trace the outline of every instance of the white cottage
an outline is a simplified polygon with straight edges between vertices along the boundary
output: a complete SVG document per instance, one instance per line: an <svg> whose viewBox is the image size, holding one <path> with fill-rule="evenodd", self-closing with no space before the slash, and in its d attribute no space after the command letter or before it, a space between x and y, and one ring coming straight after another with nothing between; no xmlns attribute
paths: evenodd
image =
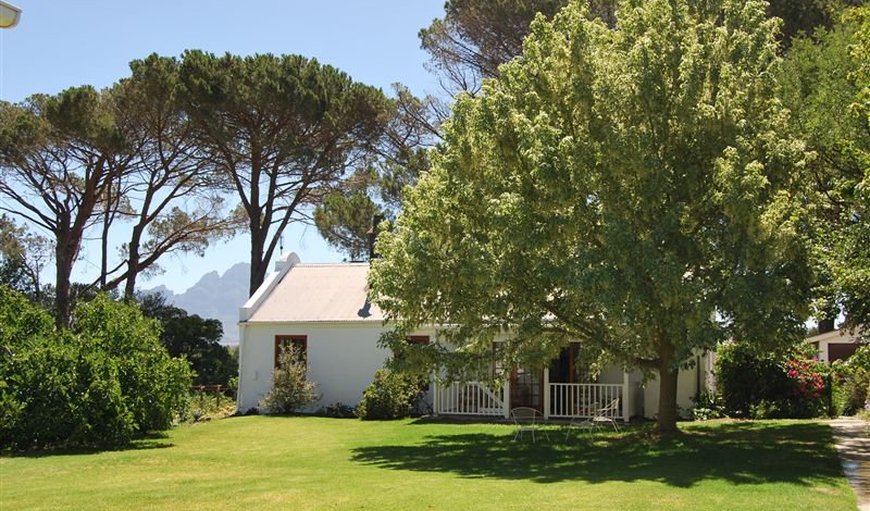
<svg viewBox="0 0 870 511"><path fill-rule="evenodd" d="M281 258L263 284L240 310L240 364L238 406L243 412L256 407L270 388L272 375L282 346L292 342L305 352L309 378L317 383L321 398L316 407L339 403L355 406L375 373L390 355L388 350L378 346L379 337L388 327L379 308L367 300L367 263L302 264L297 256L292 253ZM658 383L654 380L644 385L640 373L628 373L617 367L607 368L593 380L576 364L576 350L569 347L545 369L535 371L517 368L503 386L493 388L482 382L459 382L447 385L432 385L427 396L428 404L434 414L507 417L511 408L521 406L537 408L546 418L564 418L593 413L596 406L618 400L620 405L612 413L614 418L626 420L633 416L654 416L658 406ZM691 398L707 385L711 368L709 357L698 357L695 368L682 371L679 378L678 405L687 411L692 405ZM435 329L423 329L409 339L414 342L435 341Z"/></svg>

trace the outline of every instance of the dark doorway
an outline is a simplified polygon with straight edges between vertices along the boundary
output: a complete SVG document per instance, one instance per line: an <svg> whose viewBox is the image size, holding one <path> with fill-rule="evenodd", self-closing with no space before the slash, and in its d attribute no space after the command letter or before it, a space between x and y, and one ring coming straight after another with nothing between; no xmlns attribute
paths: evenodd
<svg viewBox="0 0 870 511"><path fill-rule="evenodd" d="M511 408L520 407L531 407L543 412L543 371L518 368L512 373L510 393Z"/></svg>
<svg viewBox="0 0 870 511"><path fill-rule="evenodd" d="M573 343L568 347L561 350L559 357L551 362L549 369L549 381L553 383L573 383L577 382L577 374L575 366L577 351L577 345Z"/></svg>

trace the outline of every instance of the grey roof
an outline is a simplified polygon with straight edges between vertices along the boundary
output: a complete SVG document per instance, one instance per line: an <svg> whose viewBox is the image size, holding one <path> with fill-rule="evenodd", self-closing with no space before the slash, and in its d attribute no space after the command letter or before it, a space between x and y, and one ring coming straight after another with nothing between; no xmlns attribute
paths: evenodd
<svg viewBox="0 0 870 511"><path fill-rule="evenodd" d="M283 275L276 275L280 280L269 290L264 289L265 295L257 305L252 304L254 309L247 320L249 323L264 322L330 322L363 321L379 322L383 320L382 311L367 301L367 275L369 268L368 263L339 263L337 264L295 264L290 266Z"/></svg>

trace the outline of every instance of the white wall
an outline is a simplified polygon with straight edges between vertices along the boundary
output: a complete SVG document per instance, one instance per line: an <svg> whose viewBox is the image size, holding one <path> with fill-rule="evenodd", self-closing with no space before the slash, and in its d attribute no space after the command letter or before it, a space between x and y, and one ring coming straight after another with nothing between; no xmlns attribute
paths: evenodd
<svg viewBox="0 0 870 511"><path fill-rule="evenodd" d="M308 378L317 383L321 399L307 411L337 403L354 406L358 403L364 390L371 382L375 371L382 367L391 352L378 346L378 340L384 329L380 322L363 323L322 323L278 324L240 323L240 362L238 406L241 413L255 407L270 388L274 361L274 340L276 335L307 335ZM657 414L659 389L657 377L647 381L641 387L642 377L639 372L632 372L629 378L631 397L631 414L653 417ZM697 390L697 368L681 370L678 380L678 406L685 410L689 410ZM602 383L622 383L624 378L620 367L608 367L601 372L600 379ZM706 357L701 358L701 385L704 386L707 364ZM433 338L433 332L420 332Z"/></svg>
<svg viewBox="0 0 870 511"><path fill-rule="evenodd" d="M698 378L700 370L700 390L704 390L705 386L709 385L709 371L712 366L708 362L708 358L712 355L708 354L700 357L700 363L689 369L683 369L679 372L677 386L677 406L681 409L680 414L685 417L694 405L692 400L696 395L699 389ZM651 419L657 415L659 406L659 380L656 376L644 382L644 403L643 415Z"/></svg>
<svg viewBox="0 0 870 511"><path fill-rule="evenodd" d="M271 387L271 379L274 362L274 340L276 335L307 335L308 377L318 384L318 393L323 397L312 406L311 410L339 402L353 406L357 404L364 390L372 380L375 371L381 367L391 352L376 345L384 329L379 322L365 323L316 323L287 325L273 324L242 324L240 335L240 369L238 402L239 410L243 412L255 407Z"/></svg>

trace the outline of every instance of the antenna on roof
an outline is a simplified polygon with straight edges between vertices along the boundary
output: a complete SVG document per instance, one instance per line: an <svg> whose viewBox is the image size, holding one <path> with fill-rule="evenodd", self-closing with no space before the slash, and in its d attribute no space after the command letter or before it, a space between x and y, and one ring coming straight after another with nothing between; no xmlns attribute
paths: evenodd
<svg viewBox="0 0 870 511"><path fill-rule="evenodd" d="M279 237L279 254L283 254L284 253L283 234L280 236Z"/></svg>

